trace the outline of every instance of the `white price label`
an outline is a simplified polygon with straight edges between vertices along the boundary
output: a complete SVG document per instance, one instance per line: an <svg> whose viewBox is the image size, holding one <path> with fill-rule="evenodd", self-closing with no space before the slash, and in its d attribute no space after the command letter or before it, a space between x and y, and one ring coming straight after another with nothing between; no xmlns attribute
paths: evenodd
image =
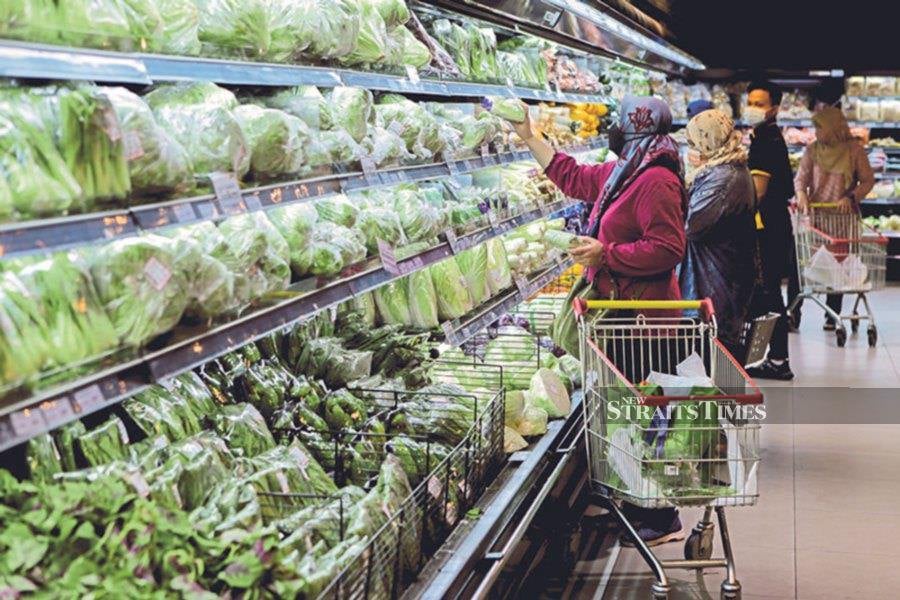
<svg viewBox="0 0 900 600"><path fill-rule="evenodd" d="M407 65L405 66L407 77L411 83L416 84L420 83L420 79L419 74L416 68L412 65Z"/></svg>
<svg viewBox="0 0 900 600"><path fill-rule="evenodd" d="M431 496L435 499L440 498L443 487L442 483L436 476L432 476L429 480L427 486L428 491Z"/></svg>
<svg viewBox="0 0 900 600"><path fill-rule="evenodd" d="M441 330L443 331L445 338L448 343L453 344L453 339L455 339L456 334L454 326L451 321L446 321L441 323Z"/></svg>
<svg viewBox="0 0 900 600"><path fill-rule="evenodd" d="M526 278L518 275L515 279L515 284L521 295L526 298L531 295L531 289L530 284Z"/></svg>
<svg viewBox="0 0 900 600"><path fill-rule="evenodd" d="M480 148L481 157L486 159L490 154L490 149L488 144L482 144Z"/></svg>
<svg viewBox="0 0 900 600"><path fill-rule="evenodd" d="M122 138L122 133L117 116L114 110L111 107L103 110L102 118L103 120L103 128L111 141L116 142Z"/></svg>
<svg viewBox="0 0 900 600"><path fill-rule="evenodd" d="M143 149L140 137L136 131L127 131L123 139L124 152L126 160L131 161L138 159L144 155L144 149Z"/></svg>
<svg viewBox="0 0 900 600"><path fill-rule="evenodd" d="M125 478L132 486L140 496L145 498L149 496L150 490L148 483L140 471L134 471L126 474Z"/></svg>
<svg viewBox="0 0 900 600"><path fill-rule="evenodd" d="M57 399L43 402L40 407L44 419L48 426L52 428L69 421L75 416L69 399L65 397Z"/></svg>
<svg viewBox="0 0 900 600"><path fill-rule="evenodd" d="M377 244L379 254L384 270L393 275L398 275L402 274L398 266L394 248L388 242L378 239Z"/></svg>
<svg viewBox="0 0 900 600"><path fill-rule="evenodd" d="M151 257L144 265L143 271L148 280L157 291L161 291L169 281L172 274L169 268L168 268L155 257Z"/></svg>
<svg viewBox="0 0 900 600"><path fill-rule="evenodd" d="M664 467L664 474L667 476L677 476L679 473L679 467L674 464L665 464Z"/></svg>
<svg viewBox="0 0 900 600"><path fill-rule="evenodd" d="M446 239L452 251L455 255L458 251L458 237L453 229L447 229L444 233Z"/></svg>
<svg viewBox="0 0 900 600"><path fill-rule="evenodd" d="M73 394L76 412L88 412L96 409L102 406L105 402L104 395L98 384L94 384Z"/></svg>
<svg viewBox="0 0 900 600"><path fill-rule="evenodd" d="M215 194L220 203L226 212L243 212L242 200L242 196L239 184L234 175L230 173L217 172L210 175L211 180Z"/></svg>
<svg viewBox="0 0 900 600"><path fill-rule="evenodd" d="M39 409L26 408L22 410L14 412L10 414L10 422L16 435L21 436L30 436L35 434L43 429L45 425L44 417Z"/></svg>
<svg viewBox="0 0 900 600"><path fill-rule="evenodd" d="M402 135L405 130L404 124L399 121L392 121L387 128L387 130L397 135L398 136Z"/></svg>
<svg viewBox="0 0 900 600"><path fill-rule="evenodd" d="M375 172L377 167L374 161L371 157L363 157L360 162L364 174L369 175Z"/></svg>
<svg viewBox="0 0 900 600"><path fill-rule="evenodd" d="M497 214L494 210L488 210L487 215L490 226L494 229L497 229L499 225L499 218Z"/></svg>
<svg viewBox="0 0 900 600"><path fill-rule="evenodd" d="M461 171L458 162L454 160L448 160L447 163L450 173L455 176L461 174Z"/></svg>
<svg viewBox="0 0 900 600"><path fill-rule="evenodd" d="M514 88L515 86L515 84L511 77L507 77L506 79L506 83L508 88Z"/></svg>

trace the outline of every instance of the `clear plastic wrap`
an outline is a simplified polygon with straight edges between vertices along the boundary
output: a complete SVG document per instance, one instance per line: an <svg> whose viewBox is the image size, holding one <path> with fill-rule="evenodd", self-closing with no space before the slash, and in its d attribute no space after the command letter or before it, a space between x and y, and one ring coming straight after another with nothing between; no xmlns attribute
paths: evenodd
<svg viewBox="0 0 900 600"><path fill-rule="evenodd" d="M357 231L323 220L315 225L310 243L306 249L307 255L302 260L310 264L310 273L319 276L332 276L337 274L346 266L363 260L366 255L366 249Z"/></svg>
<svg viewBox="0 0 900 600"><path fill-rule="evenodd" d="M346 0L297 0L303 17L295 31L300 46L305 48L304 55L326 61L344 58L355 49L360 27L360 15L354 3Z"/></svg>
<svg viewBox="0 0 900 600"><path fill-rule="evenodd" d="M290 252L290 260L292 271L298 276L306 275L310 271L311 265L309 261L310 256L307 251L314 226L318 220L318 214L314 205L310 203L300 203L277 208L268 213L270 220L287 242Z"/></svg>
<svg viewBox="0 0 900 600"><path fill-rule="evenodd" d="M362 145L364 155L371 159L378 167L393 166L411 160L414 156L408 152L405 141L398 135L392 131L375 126L370 128L370 133Z"/></svg>
<svg viewBox="0 0 900 600"><path fill-rule="evenodd" d="M304 150L310 139L310 133L305 123L298 118L278 109L265 108L247 103L236 108L233 112L247 139L251 150L251 170L256 178L263 180L298 174L304 169L305 155Z"/></svg>
<svg viewBox="0 0 900 600"><path fill-rule="evenodd" d="M407 283L403 280L398 278L374 290L373 294L381 322L387 325L409 325L412 319L407 292Z"/></svg>
<svg viewBox="0 0 900 600"><path fill-rule="evenodd" d="M384 62L388 54L391 42L388 36L388 31L384 20L372 0L345 0L349 3L355 5L359 20L359 29L354 49L347 55L340 58L341 62L348 65L366 67L376 66Z"/></svg>
<svg viewBox="0 0 900 600"><path fill-rule="evenodd" d="M466 287L467 283L454 258L449 258L435 264L429 268L437 296L438 304L438 313L441 320L450 320L461 317L473 309L474 305Z"/></svg>
<svg viewBox="0 0 900 600"><path fill-rule="evenodd" d="M404 232L409 242L416 242L430 240L436 238L447 225L445 213L441 210L440 205L434 205L423 200L417 191L409 189L399 189L395 191L393 203L394 210L399 217Z"/></svg>
<svg viewBox="0 0 900 600"><path fill-rule="evenodd" d="M429 159L443 150L445 146L445 141L441 136L437 119L420 105L400 96L390 94L381 98L375 109L376 120L377 124L399 135L406 144L406 149L420 159Z"/></svg>
<svg viewBox="0 0 900 600"><path fill-rule="evenodd" d="M349 197L343 194L337 194L320 199L313 204L320 219L346 227L353 227L356 222L357 216L360 210L357 202L352 201Z"/></svg>
<svg viewBox="0 0 900 600"><path fill-rule="evenodd" d="M405 235L398 216L393 209L379 206L371 206L363 209L358 214L355 227L365 238L366 247L370 254L375 254L378 250L377 240L382 240L394 246L401 246L407 243Z"/></svg>
<svg viewBox="0 0 900 600"><path fill-rule="evenodd" d="M465 284L473 304L477 306L486 301L491 295L487 274L488 270L488 260L487 247L484 243L455 255L459 269L465 280Z"/></svg>
<svg viewBox="0 0 900 600"><path fill-rule="evenodd" d="M471 40L465 29L446 19L439 19L433 22L432 33L437 42L450 53L463 76L468 78L472 76L471 56Z"/></svg>
<svg viewBox="0 0 900 600"><path fill-rule="evenodd" d="M470 56L471 76L478 81L497 81L500 75L497 63L497 42L494 30L489 27L472 27L470 31Z"/></svg>
<svg viewBox="0 0 900 600"><path fill-rule="evenodd" d="M139 346L161 333L168 331L177 324L190 300L185 274L176 267L179 259L176 253L179 247L173 240L153 234L113 241L99 248L91 258L91 272L99 297L122 343L131 346Z"/></svg>
<svg viewBox="0 0 900 600"><path fill-rule="evenodd" d="M369 0L381 16L390 31L403 25L410 20L411 13L404 0Z"/></svg>
<svg viewBox="0 0 900 600"><path fill-rule="evenodd" d="M271 108L276 108L284 111L302 120L310 128L314 130L330 128L329 114L325 97L315 86L298 86L298 87L282 90L274 95L258 99Z"/></svg>
<svg viewBox="0 0 900 600"><path fill-rule="evenodd" d="M373 106L373 96L371 91L353 87L339 86L332 89L326 98L329 129L339 129L346 132L358 143L364 140L368 131L368 125L374 121Z"/></svg>
<svg viewBox="0 0 900 600"><path fill-rule="evenodd" d="M260 211L231 217L218 225L219 229L227 243L234 267L235 281L235 295L241 305L248 303L261 297L268 292L284 290L290 284L290 251L287 243L265 214Z"/></svg>
<svg viewBox="0 0 900 600"><path fill-rule="evenodd" d="M101 94L110 102L115 112L126 147L126 158L134 194L185 193L194 186L192 162L184 147L158 124L149 106L137 95L120 86L112 88L102 88Z"/></svg>
<svg viewBox="0 0 900 600"><path fill-rule="evenodd" d="M235 274L229 266L222 258L228 251L226 242L222 234L213 223L207 221L174 230L171 234L178 245L176 253L176 266L184 275L187 287L185 291L190 297L190 302L185 311L187 315L203 320L210 319L230 313L238 308L235 301Z"/></svg>
<svg viewBox="0 0 900 600"><path fill-rule="evenodd" d="M410 317L408 324L414 327L425 329L431 329L439 326L437 295L429 269L423 269L410 274L405 280L407 301Z"/></svg>
<svg viewBox="0 0 900 600"><path fill-rule="evenodd" d="M210 56L223 55L275 62L287 62L306 46L304 40L296 35L296 30L302 25L305 15L297 3L290 0L195 0L200 11L199 38L203 45L204 54Z"/></svg>
<svg viewBox="0 0 900 600"><path fill-rule="evenodd" d="M388 49L387 63L392 66L403 66L408 65L420 69L428 65L432 61L432 56L428 47L416 38L414 34L405 27L400 26L388 33L389 44Z"/></svg>

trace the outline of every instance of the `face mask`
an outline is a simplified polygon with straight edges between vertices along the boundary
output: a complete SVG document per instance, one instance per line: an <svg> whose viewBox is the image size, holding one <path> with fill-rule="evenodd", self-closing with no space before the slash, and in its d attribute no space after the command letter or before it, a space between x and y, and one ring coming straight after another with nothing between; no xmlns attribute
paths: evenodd
<svg viewBox="0 0 900 600"><path fill-rule="evenodd" d="M744 120L751 126L755 126L766 120L766 110L755 106L744 106L743 116Z"/></svg>
<svg viewBox="0 0 900 600"><path fill-rule="evenodd" d="M608 140L609 150L619 156L624 149L625 141L624 133L618 125L614 125L608 129Z"/></svg>

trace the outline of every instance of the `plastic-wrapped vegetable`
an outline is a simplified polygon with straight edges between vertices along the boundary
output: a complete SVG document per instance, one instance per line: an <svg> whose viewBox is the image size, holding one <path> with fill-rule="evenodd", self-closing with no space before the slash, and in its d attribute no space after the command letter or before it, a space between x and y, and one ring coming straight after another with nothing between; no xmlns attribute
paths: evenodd
<svg viewBox="0 0 900 600"><path fill-rule="evenodd" d="M351 53L355 48L360 26L360 16L355 4L344 0L298 0L303 17L295 30L298 46L306 48L303 54L315 58L324 60L341 59Z"/></svg>
<svg viewBox="0 0 900 600"><path fill-rule="evenodd" d="M356 229L362 233L365 238L366 247L370 253L375 254L378 250L377 241L382 240L394 246L400 246L407 243L404 232L397 215L392 209L374 206L362 209L359 213L356 222Z"/></svg>
<svg viewBox="0 0 900 600"><path fill-rule="evenodd" d="M269 107L279 109L302 120L312 130L327 129L331 127L330 116L325 98L315 86L299 86L294 88L283 90L273 95L259 99Z"/></svg>
<svg viewBox="0 0 900 600"><path fill-rule="evenodd" d="M405 234L410 242L424 241L436 238L444 228L446 224L445 216L439 207L427 202L423 201L416 191L401 189L396 191L394 198L394 211L398 215Z"/></svg>
<svg viewBox="0 0 900 600"><path fill-rule="evenodd" d="M427 159L442 151L445 146L445 140L441 137L438 123L434 116L419 105L404 98L391 95L383 97L375 109L378 124L400 136L406 144L406 149L421 159Z"/></svg>
<svg viewBox="0 0 900 600"><path fill-rule="evenodd" d="M200 14L196 4L191 0L156 0L152 3L146 1L146 5L155 5L161 18L161 27L155 30L148 40L148 50L152 52L166 53L180 55L200 55L201 48L199 33Z"/></svg>
<svg viewBox="0 0 900 600"><path fill-rule="evenodd" d="M144 98L153 110L159 124L181 143L193 161L195 173L232 172L240 179L248 172L250 165L250 148L246 138L232 111L238 104L232 93L210 83L193 83L156 88Z"/></svg>
<svg viewBox="0 0 900 600"><path fill-rule="evenodd" d="M405 279L407 300L410 317L408 324L415 327L426 329L437 328L439 324L436 293L430 271L426 269L422 269L411 274Z"/></svg>
<svg viewBox="0 0 900 600"><path fill-rule="evenodd" d="M297 276L302 276L308 273L311 267L310 255L307 251L314 226L316 225L318 218L316 207L310 203L301 203L281 207L269 212L268 216L270 220L287 242L290 253L290 262L292 270Z"/></svg>
<svg viewBox="0 0 900 600"><path fill-rule="evenodd" d="M200 12L199 37L204 46L205 54L243 57L276 62L288 62L303 45L295 33L296 29L300 26L305 16L296 3L289 0L196 0Z"/></svg>
<svg viewBox="0 0 900 600"><path fill-rule="evenodd" d="M28 440L26 451L26 460L32 480L39 483L47 483L52 481L55 474L62 471L62 465L59 453L53 439L49 433L44 433Z"/></svg>
<svg viewBox="0 0 900 600"><path fill-rule="evenodd" d="M569 395L564 384L558 375L549 368L539 368L531 378L531 386L525 394L526 407L530 406L540 408L551 418L566 417L569 413L571 408Z"/></svg>
<svg viewBox="0 0 900 600"><path fill-rule="evenodd" d="M310 138L309 130L302 120L278 109L265 108L255 105L249 104L239 106L234 110L234 114L244 133L251 149L251 169L255 176L264 179L300 173L304 165L304 149Z"/></svg>
<svg viewBox="0 0 900 600"><path fill-rule="evenodd" d="M337 194L321 199L315 202L315 208L321 220L329 222L346 227L352 227L355 225L359 209L357 205L353 202L344 194Z"/></svg>
<svg viewBox="0 0 900 600"><path fill-rule="evenodd" d="M123 344L139 346L158 334L170 330L178 321L191 298L185 292L187 285L185 274L176 268L178 258L175 253L178 247L172 240L153 234L113 241L101 247L91 258L91 273L101 300Z"/></svg>
<svg viewBox="0 0 900 600"><path fill-rule="evenodd" d="M388 33L389 42L389 54L386 61L391 65L398 66L408 65L420 69L425 67L432 61L432 56L428 47L417 39L413 33L404 27L398 27Z"/></svg>
<svg viewBox="0 0 900 600"><path fill-rule="evenodd" d="M536 407L526 405L516 424L515 428L521 436L528 437L542 435L547 432L547 426L548 414L543 410Z"/></svg>
<svg viewBox="0 0 900 600"><path fill-rule="evenodd" d="M80 451L89 465L94 466L106 464L116 460L124 459L127 455L126 447L128 442L128 438L124 424L118 417L112 416L102 424L82 435L79 440Z"/></svg>
<svg viewBox="0 0 900 600"><path fill-rule="evenodd" d="M408 153L404 140L394 132L374 125L370 130L370 133L362 145L363 154L370 158L379 167L399 164L414 157Z"/></svg>
<svg viewBox="0 0 900 600"><path fill-rule="evenodd" d="M84 425L79 419L62 427L54 432L56 446L60 454L62 471L73 471L79 468L75 456L75 452L77 441L87 430Z"/></svg>
<svg viewBox="0 0 900 600"><path fill-rule="evenodd" d="M248 302L259 298L267 292L282 290L290 284L290 251L287 243L263 212L253 212L232 217L219 224L219 229L228 245L231 256L237 267L234 271L235 277L235 294L239 300Z"/></svg>
<svg viewBox="0 0 900 600"><path fill-rule="evenodd" d="M246 402L222 407L221 412L215 416L214 421L215 429L226 442L230 450L237 455L252 457L271 449L276 445L262 416L256 408Z"/></svg>
<svg viewBox="0 0 900 600"><path fill-rule="evenodd" d="M410 18L410 11L406 4L405 0L370 0L370 1L383 19L388 29L393 29L406 23Z"/></svg>
<svg viewBox="0 0 900 600"><path fill-rule="evenodd" d="M462 138L460 142L462 148L471 151L477 149L483 144L491 142L500 130L500 127L496 117L487 112L483 112L476 116L467 116L462 119L460 123L462 130Z"/></svg>
<svg viewBox="0 0 900 600"><path fill-rule="evenodd" d="M486 110L499 117L515 123L520 123L524 121L526 116L526 109L520 100L513 98L505 98L493 96L483 98L481 104Z"/></svg>
<svg viewBox="0 0 900 600"><path fill-rule="evenodd" d="M472 300L466 288L467 282L453 258L444 260L433 265L429 268L436 293L438 302L438 313L441 320L449 320L461 317L474 308Z"/></svg>
<svg viewBox="0 0 900 600"><path fill-rule="evenodd" d="M239 307L235 300L235 287L236 273L232 270L234 261L228 259L229 254L228 245L223 236L213 223L206 221L176 229L170 233L176 242L176 268L182 273L187 285L185 290L191 300L185 311L187 315L204 320L217 317L233 311Z"/></svg>
<svg viewBox="0 0 900 600"><path fill-rule="evenodd" d="M451 54L462 74L466 77L472 77L471 52L470 46L472 42L467 31L458 25L446 19L438 19L434 23L432 32L436 40Z"/></svg>
<svg viewBox="0 0 900 600"><path fill-rule="evenodd" d="M119 3L110 1L84 0L73 0L69 2L56 3L57 9L54 20L47 23L36 23L38 27L55 28L59 35L57 43L78 47L109 48L127 50L132 38L129 29L129 23Z"/></svg>
<svg viewBox="0 0 900 600"><path fill-rule="evenodd" d="M381 64L386 58L390 42L386 25L373 0L347 0L348 3L354 4L359 15L360 25L355 47L350 53L340 59L344 64L368 67Z"/></svg>
<svg viewBox="0 0 900 600"><path fill-rule="evenodd" d="M320 222L314 227L310 243L306 249L307 255L302 260L310 264L310 274L324 276L330 276L338 274L344 266L356 263L365 258L366 254L366 248L355 231L329 222Z"/></svg>
<svg viewBox="0 0 900 600"><path fill-rule="evenodd" d="M368 125L373 121L373 96L371 91L360 88L339 86L332 89L326 98L329 120L331 128L344 130L358 143L363 141L368 131Z"/></svg>
<svg viewBox="0 0 900 600"><path fill-rule="evenodd" d="M513 284L512 275L503 242L500 238L494 238L486 242L487 254L487 280L491 291L491 295L496 295L502 290L507 288Z"/></svg>
<svg viewBox="0 0 900 600"><path fill-rule="evenodd" d="M496 53L497 49L497 42L494 30L489 27L476 27L470 29L470 56L471 74L473 78L479 81L492 81L497 79L499 75Z"/></svg>
<svg viewBox="0 0 900 600"><path fill-rule="evenodd" d="M456 255L455 259L465 280L469 295L474 305L477 306L486 301L492 294L487 279L488 259L487 248L485 244L481 244Z"/></svg>
<svg viewBox="0 0 900 600"><path fill-rule="evenodd" d="M162 192L184 193L193 187L192 163L183 146L158 125L152 111L140 97L122 87L102 88L102 94L111 104L117 116L125 146L125 152L134 193L152 194Z"/></svg>
<svg viewBox="0 0 900 600"><path fill-rule="evenodd" d="M376 305L382 322L389 325L394 324L406 325L412 322L410 309L407 298L407 287L402 280L394 280L376 289L373 293Z"/></svg>

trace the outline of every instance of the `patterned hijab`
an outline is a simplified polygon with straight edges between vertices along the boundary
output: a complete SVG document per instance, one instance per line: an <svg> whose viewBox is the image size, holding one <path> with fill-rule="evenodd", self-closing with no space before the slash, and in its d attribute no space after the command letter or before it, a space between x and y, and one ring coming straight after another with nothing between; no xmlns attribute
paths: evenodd
<svg viewBox="0 0 900 600"><path fill-rule="evenodd" d="M840 109L828 106L814 114L812 120L815 126L817 139L809 147L813 160L823 171L831 173L839 173L844 176L845 186L849 188L854 178L854 171L851 150L852 138L847 121Z"/></svg>
<svg viewBox="0 0 900 600"><path fill-rule="evenodd" d="M740 132L735 130L733 120L724 113L716 109L712 109L701 112L691 119L687 126L686 135L690 147L699 153L699 163L698 168L687 176L687 184L690 186L695 178L705 170L713 166L729 163L738 163L745 164L748 159L748 152L742 142L742 136Z"/></svg>
<svg viewBox="0 0 900 600"><path fill-rule="evenodd" d="M668 134L672 123L672 115L667 105L663 100L653 97L637 97L628 95L624 97L621 103L618 119L618 125L624 134L625 144L621 154L603 188L598 199L599 209L598 216L602 216L621 191L625 189L646 169L652 166L665 166L683 180L683 172L677 144Z"/></svg>

